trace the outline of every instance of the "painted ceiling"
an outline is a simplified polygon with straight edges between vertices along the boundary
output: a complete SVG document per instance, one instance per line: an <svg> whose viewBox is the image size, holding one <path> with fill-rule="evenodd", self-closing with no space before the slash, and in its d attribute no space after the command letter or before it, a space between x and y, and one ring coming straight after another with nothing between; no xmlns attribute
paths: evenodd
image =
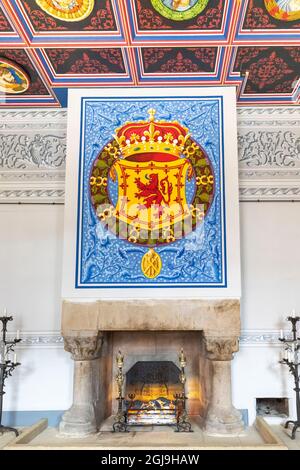
<svg viewBox="0 0 300 470"><path fill-rule="evenodd" d="M300 0L0 0L0 106L67 106L67 89L71 87L120 86L237 85L237 101L239 105L276 104L299 104L300 86Z"/></svg>

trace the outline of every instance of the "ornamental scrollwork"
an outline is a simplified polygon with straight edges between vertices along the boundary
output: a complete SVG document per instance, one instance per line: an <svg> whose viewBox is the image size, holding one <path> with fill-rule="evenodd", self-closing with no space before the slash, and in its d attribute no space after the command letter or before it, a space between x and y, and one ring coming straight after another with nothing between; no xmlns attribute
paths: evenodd
<svg viewBox="0 0 300 470"><path fill-rule="evenodd" d="M239 132L238 139L239 159L240 169L255 167L274 167L291 168L300 167L300 136L294 132L289 130L259 130L255 129L244 133Z"/></svg>
<svg viewBox="0 0 300 470"><path fill-rule="evenodd" d="M66 135L45 135L38 133L33 135L23 134L5 134L0 135L0 168L5 169L19 170L39 168L64 168L65 164L66 150Z"/></svg>

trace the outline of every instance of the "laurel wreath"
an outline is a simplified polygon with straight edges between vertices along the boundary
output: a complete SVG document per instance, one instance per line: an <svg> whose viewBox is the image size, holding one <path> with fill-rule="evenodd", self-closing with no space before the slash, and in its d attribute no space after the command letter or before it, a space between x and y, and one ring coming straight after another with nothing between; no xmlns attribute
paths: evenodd
<svg viewBox="0 0 300 470"><path fill-rule="evenodd" d="M181 221L171 224L169 228L162 228L156 232L158 236L155 238L151 238L152 232L127 223L119 219L116 213L115 208L110 198L108 187L108 181L111 168L119 156L119 146L116 140L112 139L101 151L95 160L92 167L90 177L90 193L91 203L98 218L106 229L113 231L117 236L126 240L131 243L148 246L154 246L176 242L176 234L182 233L184 221ZM195 230L199 223L203 221L213 201L215 184L213 169L210 161L207 155L201 147L190 137L186 144L183 154L190 162L193 169L196 183L196 189L193 201L190 205L190 211L192 218L191 231ZM198 209L200 204L203 210Z"/></svg>

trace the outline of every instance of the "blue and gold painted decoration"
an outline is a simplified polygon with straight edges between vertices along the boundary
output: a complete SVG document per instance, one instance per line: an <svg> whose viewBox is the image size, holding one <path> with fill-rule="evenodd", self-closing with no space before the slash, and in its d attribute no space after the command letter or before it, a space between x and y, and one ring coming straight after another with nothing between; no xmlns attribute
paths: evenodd
<svg viewBox="0 0 300 470"><path fill-rule="evenodd" d="M82 21L90 15L93 10L94 6L94 0L36 0L37 5L48 14L55 18L63 21L72 22Z"/></svg>
<svg viewBox="0 0 300 470"><path fill-rule="evenodd" d="M265 4L266 8L271 16L276 19L282 21L295 21L300 20L300 0L265 0Z"/></svg>
<svg viewBox="0 0 300 470"><path fill-rule="evenodd" d="M19 94L23 93L28 90L30 84L30 80L27 74L16 64L4 58L0 58L0 92L11 94Z"/></svg>
<svg viewBox="0 0 300 470"><path fill-rule="evenodd" d="M189 20L195 17L201 13L205 9L208 4L209 0L151 0L151 2L156 11L166 18L176 21L182 21Z"/></svg>
<svg viewBox="0 0 300 470"><path fill-rule="evenodd" d="M222 103L220 97L204 99L132 98L87 99L82 117L82 136L80 180L80 211L82 215L78 235L77 268L77 287L134 286L167 286L226 287L226 256L224 232L223 165Z"/></svg>

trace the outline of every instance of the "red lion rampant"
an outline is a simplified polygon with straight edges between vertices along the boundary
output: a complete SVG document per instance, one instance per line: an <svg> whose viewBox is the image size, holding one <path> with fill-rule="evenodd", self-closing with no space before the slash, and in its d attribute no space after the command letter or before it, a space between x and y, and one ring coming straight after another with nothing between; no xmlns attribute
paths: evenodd
<svg viewBox="0 0 300 470"><path fill-rule="evenodd" d="M145 207L149 209L152 205L161 206L163 203L167 205L170 203L171 194L173 189L173 185L169 181L167 176L159 182L158 174L151 173L148 178L150 183L145 183L141 182L140 178L136 178L135 182L139 191L134 195L139 199L143 198Z"/></svg>

